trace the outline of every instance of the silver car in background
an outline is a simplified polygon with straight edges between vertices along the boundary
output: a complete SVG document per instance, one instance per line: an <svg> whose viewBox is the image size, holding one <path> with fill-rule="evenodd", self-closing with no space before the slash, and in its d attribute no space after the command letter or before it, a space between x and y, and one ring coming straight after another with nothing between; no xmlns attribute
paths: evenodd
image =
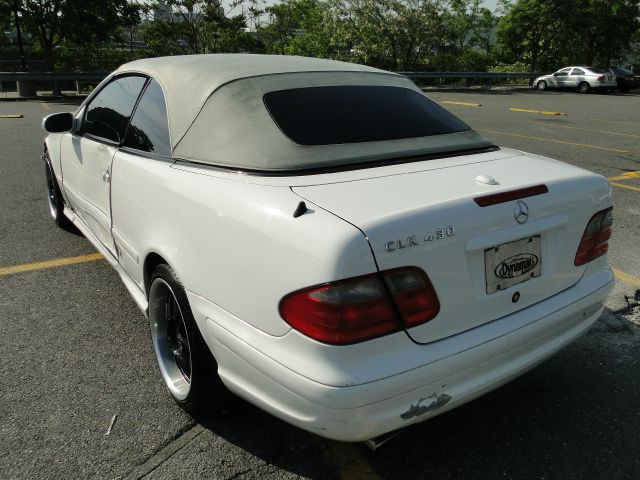
<svg viewBox="0 0 640 480"><path fill-rule="evenodd" d="M575 89L581 93L586 93L592 90L609 90L617 87L616 78L614 74L597 67L579 66L565 67L554 73L536 78L533 85L536 88L540 91L544 91L548 88L561 89Z"/></svg>

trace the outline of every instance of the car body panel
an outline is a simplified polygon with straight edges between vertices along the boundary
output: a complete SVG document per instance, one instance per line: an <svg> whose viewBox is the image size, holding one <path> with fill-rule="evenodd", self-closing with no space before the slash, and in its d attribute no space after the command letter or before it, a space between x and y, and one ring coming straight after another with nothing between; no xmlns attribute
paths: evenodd
<svg viewBox="0 0 640 480"><path fill-rule="evenodd" d="M604 178L568 165L539 157L527 155L484 163L343 183L292 188L302 198L330 211L362 229L370 242L378 267L383 270L412 265L422 268L430 277L439 296L441 307L439 315L427 323L409 330L410 337L420 343L428 343L466 330L522 309L569 287L579 280L583 270L574 266L574 257L585 226L594 211L608 207L610 186ZM542 251L539 260L543 275L488 295L485 280L485 251L532 235L541 235ZM472 198L544 183L550 193L521 199L528 205L529 217L523 225L517 222L514 214L515 200L487 207L479 207ZM492 176L500 185L486 185L475 180L482 175ZM517 291L518 301L511 301Z"/></svg>
<svg viewBox="0 0 640 480"><path fill-rule="evenodd" d="M588 275L572 288L535 306L451 338L429 345L402 343L401 334L395 334L382 350L376 341L354 346L357 356L349 349L318 344L317 351L305 338L300 344L295 331L278 340L279 345L266 346L272 341L258 332L241 328L219 313L213 313L206 304L190 295L190 303L195 306L196 318L208 344L220 362L220 376L232 391L278 417L320 435L342 441L360 441L431 418L494 389L538 364L587 331L602 311L602 303L613 287L613 274L608 268ZM296 355L301 346L310 353L302 357Z"/></svg>
<svg viewBox="0 0 640 480"><path fill-rule="evenodd" d="M60 163L63 167L63 186L71 204L75 207L76 211L83 221L96 235L99 240L111 253L115 253L115 247L111 233L110 182L111 162L117 150L116 146L98 142L92 139L72 134L66 134L61 137L60 150Z"/></svg>
<svg viewBox="0 0 640 480"><path fill-rule="evenodd" d="M227 179L216 178L172 167L172 163L143 158L121 151L114 160L112 183L113 195L113 229L117 238L123 266L142 291L144 259L151 253L158 254L174 267L185 288L206 298L269 334L277 336L285 334L291 327L283 321L278 312L278 299L302 286L316 284L347 277L376 272L375 263L365 238L359 230L324 210L312 208L298 219L292 216L301 199L287 187L257 186ZM283 263L287 265L287 275L280 275ZM198 225L196 234L193 225Z"/></svg>

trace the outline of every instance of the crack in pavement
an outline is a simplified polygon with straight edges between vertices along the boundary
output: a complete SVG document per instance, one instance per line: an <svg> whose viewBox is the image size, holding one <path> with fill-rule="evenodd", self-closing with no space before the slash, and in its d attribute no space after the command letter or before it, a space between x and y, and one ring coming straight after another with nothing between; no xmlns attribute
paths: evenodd
<svg viewBox="0 0 640 480"><path fill-rule="evenodd" d="M167 442L155 453L142 463L137 466L122 478L139 480L146 477L192 441L198 436L205 431L204 427L198 424L195 424L179 432L171 439Z"/></svg>

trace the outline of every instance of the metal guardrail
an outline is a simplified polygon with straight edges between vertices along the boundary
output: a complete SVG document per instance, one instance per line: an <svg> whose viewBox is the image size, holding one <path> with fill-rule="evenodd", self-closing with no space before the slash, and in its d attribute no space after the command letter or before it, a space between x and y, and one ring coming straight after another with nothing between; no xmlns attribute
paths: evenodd
<svg viewBox="0 0 640 480"><path fill-rule="evenodd" d="M91 82L101 82L110 72L0 72L0 82L39 82L46 81L50 82L54 90L58 81L72 81L80 83ZM487 80L486 84L490 89L493 80L521 78L526 78L530 79L546 74L538 72L509 72L505 73L485 72L397 72L414 80L425 79L469 79Z"/></svg>
<svg viewBox="0 0 640 480"><path fill-rule="evenodd" d="M527 78L531 83L533 79L546 74L539 72L507 72L503 73L493 72L397 72L406 76L415 81L422 79L454 79L458 80L465 79L475 79L486 85L486 88L490 90L495 80L504 80L522 78Z"/></svg>
<svg viewBox="0 0 640 480"><path fill-rule="evenodd" d="M65 80L78 81L102 81L108 74L108 72L0 72L0 81L61 81ZM490 79L529 78L534 78L546 74L539 72L537 73L519 72L497 73L493 72L398 72L398 73L414 79L443 78L467 78Z"/></svg>
<svg viewBox="0 0 640 480"><path fill-rule="evenodd" d="M487 72L397 72L399 73L413 79L428 79L451 78L459 79L462 78L493 79L527 78L536 78L546 74L546 72L509 72L505 73Z"/></svg>
<svg viewBox="0 0 640 480"><path fill-rule="evenodd" d="M106 72L0 72L0 81L75 81L86 82L101 81L110 73Z"/></svg>
<svg viewBox="0 0 640 480"><path fill-rule="evenodd" d="M79 95L81 92L81 84L92 83L97 83L103 80L109 74L106 72L0 72L0 92L4 92L3 82L16 82L17 98L31 98L37 96L36 83L48 82L53 95L57 96L61 94L59 82L74 82L76 91Z"/></svg>

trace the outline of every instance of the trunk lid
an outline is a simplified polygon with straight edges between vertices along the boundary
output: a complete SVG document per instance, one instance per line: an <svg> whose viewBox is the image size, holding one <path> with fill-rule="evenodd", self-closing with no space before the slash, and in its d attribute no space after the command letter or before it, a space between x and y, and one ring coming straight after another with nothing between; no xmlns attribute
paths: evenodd
<svg viewBox="0 0 640 480"><path fill-rule="evenodd" d="M470 155L466 164L457 159L454 165L419 163L409 173L404 165L401 173L341 182L292 187L293 191L307 201L331 212L360 229L368 239L380 271L405 266L421 267L432 281L441 305L440 313L428 323L406 330L417 343L429 343L470 329L520 310L569 288L579 280L585 268L573 266L576 250L591 215L608 200L609 188L604 178L576 167L535 155L523 155L511 157L496 155L496 159L479 163ZM522 198L524 208L516 199L481 208L473 198L542 184L547 186L548 193ZM515 216L522 218L522 209L528 209L528 216L520 224Z"/></svg>

